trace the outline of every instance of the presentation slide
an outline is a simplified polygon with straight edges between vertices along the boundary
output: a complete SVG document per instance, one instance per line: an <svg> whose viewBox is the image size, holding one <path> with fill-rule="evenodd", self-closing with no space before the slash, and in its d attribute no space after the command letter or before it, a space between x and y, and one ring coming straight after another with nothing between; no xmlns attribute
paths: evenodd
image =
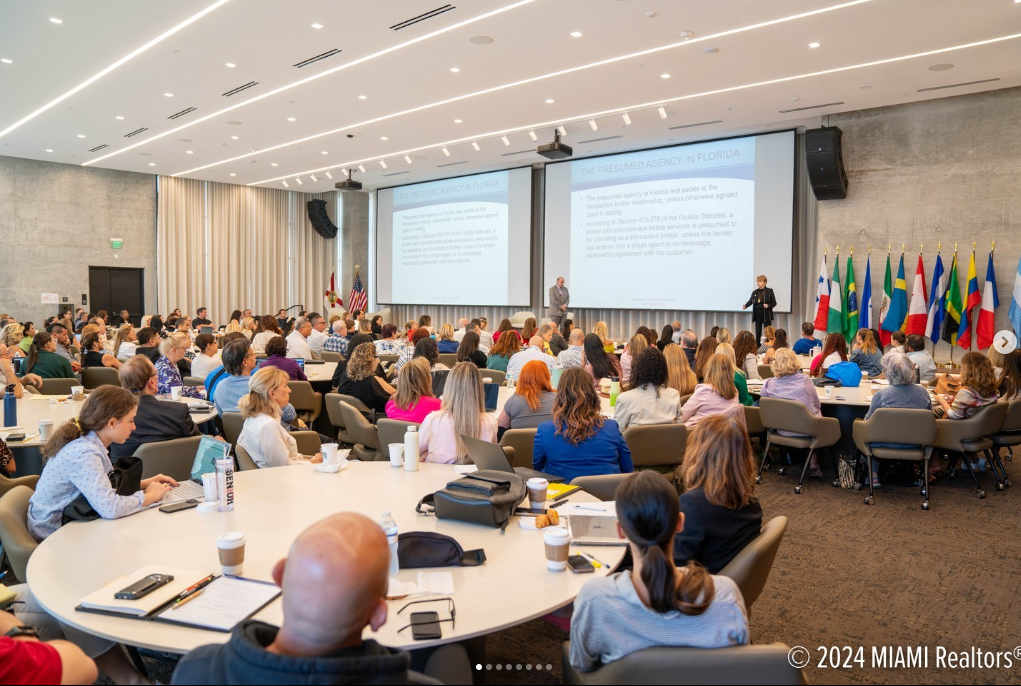
<svg viewBox="0 0 1021 686"><path fill-rule="evenodd" d="M527 305L529 299L531 174L528 168L522 168L380 190L377 195L377 299L379 303L494 306Z"/></svg>
<svg viewBox="0 0 1021 686"><path fill-rule="evenodd" d="M754 288L756 275L765 274L776 294L778 312L791 310L794 159L794 132L713 141L553 164L546 167L544 285L552 285L558 276L565 276L573 307L713 311L740 311Z"/></svg>

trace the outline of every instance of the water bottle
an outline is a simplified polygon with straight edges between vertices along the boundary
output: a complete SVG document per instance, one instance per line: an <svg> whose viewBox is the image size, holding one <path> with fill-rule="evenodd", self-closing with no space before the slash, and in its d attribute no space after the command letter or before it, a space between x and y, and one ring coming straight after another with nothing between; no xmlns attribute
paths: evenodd
<svg viewBox="0 0 1021 686"><path fill-rule="evenodd" d="M404 467L406 471L418 471L420 455L419 448L419 436L417 432L417 427L408 425L404 440L405 449L404 452Z"/></svg>
<svg viewBox="0 0 1021 686"><path fill-rule="evenodd" d="M615 407L616 402L617 398L620 393L620 379L616 376L612 376L610 385L610 403L611 407Z"/></svg>
<svg viewBox="0 0 1021 686"><path fill-rule="evenodd" d="M15 385L7 385L3 404L4 424L5 427L17 426L17 401L15 395Z"/></svg>
<svg viewBox="0 0 1021 686"><path fill-rule="evenodd" d="M234 465L233 458L228 455L214 461L216 477L217 509L220 512L226 512L233 511L234 507L233 481L234 477Z"/></svg>
<svg viewBox="0 0 1021 686"><path fill-rule="evenodd" d="M392 517L390 511L384 511L379 524L386 536L390 554L389 569L388 575L391 579L396 577L399 569L398 548L398 528L396 523Z"/></svg>

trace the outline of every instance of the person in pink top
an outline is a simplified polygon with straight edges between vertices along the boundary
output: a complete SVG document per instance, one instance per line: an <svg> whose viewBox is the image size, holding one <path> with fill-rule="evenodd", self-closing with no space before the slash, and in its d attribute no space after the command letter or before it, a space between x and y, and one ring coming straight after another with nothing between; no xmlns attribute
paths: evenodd
<svg viewBox="0 0 1021 686"><path fill-rule="evenodd" d="M737 389L734 383L733 367L729 359L724 354L714 354L707 363L704 375L704 382L697 385L693 394L681 408L682 421L689 429L694 427L704 418L712 415L726 414L738 419L744 425L744 408L739 402Z"/></svg>
<svg viewBox="0 0 1021 686"><path fill-rule="evenodd" d="M444 388L442 408L426 416L419 431L420 460L424 462L467 464L472 463L461 435L495 443L497 438L498 424L496 417L485 411L483 386L481 375L475 364L469 361L457 363L450 372Z"/></svg>
<svg viewBox="0 0 1021 686"><path fill-rule="evenodd" d="M441 399L432 396L432 378L428 359L419 357L406 364L398 378L396 392L386 404L385 411L388 418L413 422L421 424L429 414L441 409Z"/></svg>

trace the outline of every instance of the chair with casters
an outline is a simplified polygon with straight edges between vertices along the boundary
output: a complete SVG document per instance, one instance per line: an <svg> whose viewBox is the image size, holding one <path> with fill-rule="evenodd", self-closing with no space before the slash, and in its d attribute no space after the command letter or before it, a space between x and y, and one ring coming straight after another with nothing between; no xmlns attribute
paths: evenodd
<svg viewBox="0 0 1021 686"><path fill-rule="evenodd" d="M518 428L505 431L499 442L502 448L513 448L513 455L511 459L511 466L515 468L520 467L532 469L534 442L537 431L537 428Z"/></svg>
<svg viewBox="0 0 1021 686"><path fill-rule="evenodd" d="M11 567L14 575L19 581L27 582L26 570L29 558L39 544L28 530L27 523L27 514L29 501L33 494L33 489L23 484L6 492L0 499L0 546Z"/></svg>
<svg viewBox="0 0 1021 686"><path fill-rule="evenodd" d="M325 397L325 403L330 423L337 431L337 439L341 444L351 446L357 443L351 436L347 428L347 424L341 409L341 403L345 402L366 415L370 410L360 401L352 396L335 393L328 393Z"/></svg>
<svg viewBox="0 0 1021 686"><path fill-rule="evenodd" d="M575 686L587 686L639 684L654 686L672 684L724 684L749 683L802 685L807 683L802 671L791 665L788 657L790 650L789 646L780 643L745 645L713 649L664 647L650 648L632 653L621 659L588 672L578 672L570 663L570 640L562 644L562 667L564 684Z"/></svg>
<svg viewBox="0 0 1021 686"><path fill-rule="evenodd" d="M245 471L260 469L254 461L246 449L242 445L237 445L235 450L239 471Z"/></svg>
<svg viewBox="0 0 1021 686"><path fill-rule="evenodd" d="M930 509L928 481L929 466L938 431L935 415L928 409L884 408L876 410L867 421L855 421L852 430L853 439L857 448L866 459L866 478L869 485L869 494L864 501L868 505L874 504L874 489L872 481L872 460L877 459L923 462L921 494L924 498L921 506L925 511ZM901 448L882 447L878 444L902 444ZM906 438L911 441L911 445L903 443Z"/></svg>
<svg viewBox="0 0 1021 686"><path fill-rule="evenodd" d="M774 376L773 371L771 365L765 364L758 364L758 373L761 379L765 380Z"/></svg>
<svg viewBox="0 0 1021 686"><path fill-rule="evenodd" d="M457 364L457 357L456 353L439 353L439 363L442 364L451 369Z"/></svg>
<svg viewBox="0 0 1021 686"><path fill-rule="evenodd" d="M377 422L376 426L378 439L381 449L389 459L389 445L396 443L404 444L405 435L409 426L415 426L417 432L421 425L415 422L385 418L381 418Z"/></svg>
<svg viewBox="0 0 1021 686"><path fill-rule="evenodd" d="M759 536L754 539L739 552L718 574L732 579L740 589L747 609L750 613L751 606L761 593L768 579L771 568L788 525L788 519L784 516L778 516L767 522L762 528Z"/></svg>
<svg viewBox="0 0 1021 686"><path fill-rule="evenodd" d="M102 367L96 366L82 369L81 373L82 385L87 390L91 390L103 385L111 385L120 386L118 370L111 367Z"/></svg>
<svg viewBox="0 0 1021 686"><path fill-rule="evenodd" d="M343 356L338 352L324 351L321 354L321 359L326 362L340 362L343 360Z"/></svg>
<svg viewBox="0 0 1021 686"><path fill-rule="evenodd" d="M988 457L995 445L991 437L1000 432L1009 409L1008 403L995 402L985 406L970 417L961 420L941 419L936 421L938 430L934 448L956 454L947 464L951 474L955 473L954 464L958 456L975 483L977 498L985 498L985 493L981 486L968 458L968 453L986 453ZM1003 490L1006 485L1000 474L994 461L990 459L989 463L997 481L997 490Z"/></svg>
<svg viewBox="0 0 1021 686"><path fill-rule="evenodd" d="M835 445L841 438L839 421L835 418L819 417L813 416L804 405L796 401L774 398L760 398L759 412L762 425L766 432L766 443L756 482L761 484L761 475L767 460L770 447L774 444L790 448L808 449L798 485L795 488L795 493L801 493L812 455L815 451ZM780 430L799 434L795 436L781 435ZM833 483L834 487L839 487L839 477ZM784 474L782 463L778 473Z"/></svg>
<svg viewBox="0 0 1021 686"><path fill-rule="evenodd" d="M182 378L184 386L204 387L205 379L203 378L192 376L186 376Z"/></svg>
<svg viewBox="0 0 1021 686"><path fill-rule="evenodd" d="M1021 398L1008 402L1008 410L1000 430L989 438L994 442L993 453L1002 472L1007 476L1000 454L1002 448L1006 447L1008 451L1008 460L1012 460L1012 448L1021 444ZM1006 484L1009 488L1011 483L1008 477Z"/></svg>
<svg viewBox="0 0 1021 686"><path fill-rule="evenodd" d="M609 474L607 475L581 476L577 477L571 481L571 485L576 485L586 492L602 501L614 501L616 490L622 482L630 476L630 474Z"/></svg>
<svg viewBox="0 0 1021 686"><path fill-rule="evenodd" d="M354 457L362 461L388 460L389 458L380 448L380 442L376 427L368 421L360 411L346 402L341 402L340 407L343 414L347 429L354 442L352 453Z"/></svg>
<svg viewBox="0 0 1021 686"><path fill-rule="evenodd" d="M631 426L624 431L623 436L631 453L633 465L636 471L640 469L652 469L663 472L670 480L680 482L680 467L683 462L687 439L687 428L683 423Z"/></svg>
<svg viewBox="0 0 1021 686"><path fill-rule="evenodd" d="M527 311L518 311L509 318L513 328L519 330L523 328L527 319L531 318L535 319L536 317L535 313ZM525 343L527 346L527 341Z"/></svg>
<svg viewBox="0 0 1021 686"><path fill-rule="evenodd" d="M765 433L765 429L762 424L760 412L758 406L744 406L746 431L750 439L757 438L762 442Z"/></svg>
<svg viewBox="0 0 1021 686"><path fill-rule="evenodd" d="M189 436L181 438L142 444L136 450L133 456L142 460L142 478L147 479L159 474L163 474L178 481L188 481L191 477L191 470L198 447L202 436Z"/></svg>
<svg viewBox="0 0 1021 686"><path fill-rule="evenodd" d="M224 439L233 446L236 446L244 425L244 420L239 412L224 412L221 419L224 433Z"/></svg>
<svg viewBox="0 0 1021 686"><path fill-rule="evenodd" d="M321 413L323 401L322 395L314 391L309 381L292 380L287 382L291 390L290 403L295 409L297 413L297 418L302 420L311 427Z"/></svg>
<svg viewBox="0 0 1021 686"><path fill-rule="evenodd" d="M506 372L500 370L486 369L480 369L480 374L484 379L487 378L491 379L491 383L497 384L499 386L506 386Z"/></svg>
<svg viewBox="0 0 1021 686"><path fill-rule="evenodd" d="M38 391L41 395L54 395L65 396L71 394L71 388L75 386L80 386L81 384L77 379L63 378L50 378L42 380L42 384Z"/></svg>

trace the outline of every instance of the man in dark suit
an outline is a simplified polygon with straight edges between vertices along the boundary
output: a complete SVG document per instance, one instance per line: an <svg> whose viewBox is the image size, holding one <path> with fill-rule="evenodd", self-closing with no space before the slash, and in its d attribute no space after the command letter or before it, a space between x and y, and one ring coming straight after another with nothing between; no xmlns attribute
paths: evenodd
<svg viewBox="0 0 1021 686"><path fill-rule="evenodd" d="M753 321L755 325L756 342L761 343L761 339L763 326L771 325L773 320L773 310L777 306L773 290L765 286L768 278L764 275L759 275L757 279L757 289L752 292L751 296L742 309L747 309L749 305L753 307Z"/></svg>
<svg viewBox="0 0 1021 686"><path fill-rule="evenodd" d="M143 355L136 355L122 364L119 374L122 387L139 395L139 404L135 419L135 428L125 443L111 445L111 458L127 457L133 455L139 446L148 443L200 435L199 429L192 420L186 403L178 402L160 401L155 397L157 390L157 375L155 367L149 359Z"/></svg>
<svg viewBox="0 0 1021 686"><path fill-rule="evenodd" d="M548 315L559 330L567 311L570 300L569 292L565 285L565 281L564 277L558 277L554 286L549 289L549 298Z"/></svg>

